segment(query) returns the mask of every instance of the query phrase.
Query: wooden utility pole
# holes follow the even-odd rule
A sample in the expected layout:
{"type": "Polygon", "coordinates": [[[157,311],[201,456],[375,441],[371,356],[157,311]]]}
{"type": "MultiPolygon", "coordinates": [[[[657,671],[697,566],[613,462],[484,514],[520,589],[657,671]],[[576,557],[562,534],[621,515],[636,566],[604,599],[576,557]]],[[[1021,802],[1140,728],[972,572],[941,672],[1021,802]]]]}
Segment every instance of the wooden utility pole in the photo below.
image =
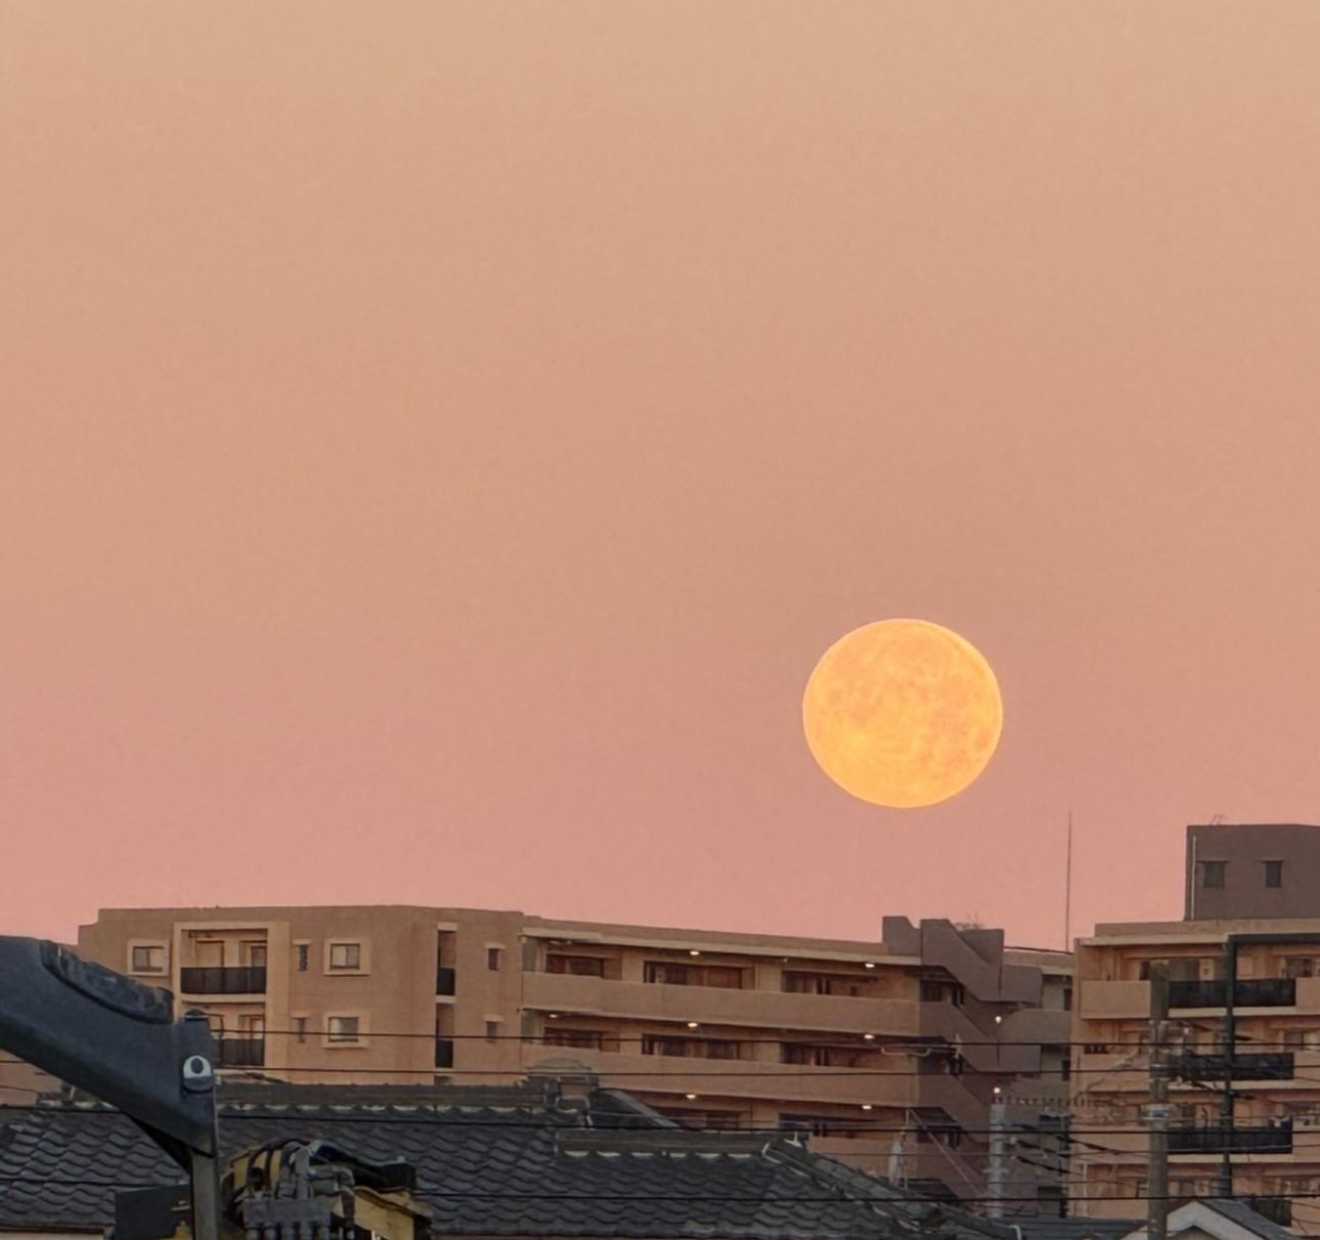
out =
{"type": "Polygon", "coordinates": [[[1169,1187],[1168,1166],[1169,1162],[1168,1127],[1170,1112],[1168,1101],[1169,1069],[1167,1020],[1169,996],[1167,969],[1163,964],[1152,964],[1150,971],[1150,1105],[1145,1109],[1148,1126],[1147,1223],[1147,1240],[1167,1240],[1167,1222],[1169,1187]]]}

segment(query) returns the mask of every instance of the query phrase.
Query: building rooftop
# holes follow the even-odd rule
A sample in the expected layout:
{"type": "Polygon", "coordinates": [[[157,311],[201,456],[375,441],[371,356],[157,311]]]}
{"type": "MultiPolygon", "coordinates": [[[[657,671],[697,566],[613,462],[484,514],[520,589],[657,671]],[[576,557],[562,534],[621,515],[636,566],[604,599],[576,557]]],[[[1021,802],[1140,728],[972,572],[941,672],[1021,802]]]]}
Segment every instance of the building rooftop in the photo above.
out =
{"type": "MultiPolygon", "coordinates": [[[[619,1091],[592,1089],[568,1098],[553,1081],[517,1087],[372,1090],[332,1087],[232,1089],[220,1108],[221,1151],[226,1160],[255,1145],[279,1139],[328,1141],[372,1162],[404,1159],[416,1169],[416,1197],[434,1210],[434,1235],[676,1238],[710,1237],[716,1240],[885,1240],[914,1234],[945,1240],[1013,1240],[1013,1231],[942,1204],[927,1202],[786,1139],[761,1133],[689,1133],[619,1091]]],[[[122,1114],[101,1104],[53,1101],[31,1108],[0,1110],[0,1229],[102,1231],[113,1223],[116,1191],[179,1184],[182,1172],[122,1114]]]]}

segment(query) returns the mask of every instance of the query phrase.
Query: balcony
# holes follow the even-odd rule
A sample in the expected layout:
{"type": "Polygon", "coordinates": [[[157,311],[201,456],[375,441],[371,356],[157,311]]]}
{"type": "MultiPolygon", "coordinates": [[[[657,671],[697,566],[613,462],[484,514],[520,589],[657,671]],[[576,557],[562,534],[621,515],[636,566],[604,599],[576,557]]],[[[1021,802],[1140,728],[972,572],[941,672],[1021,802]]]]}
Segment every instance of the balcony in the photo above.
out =
{"type": "Polygon", "coordinates": [[[884,1034],[919,1037],[919,1004],[905,1000],[811,995],[760,990],[620,981],[562,974],[526,973],[523,980],[524,1007],[530,1010],[588,1013],[600,1016],[672,1022],[693,1020],[724,1026],[884,1034]]]}
{"type": "Polygon", "coordinates": [[[1275,1127],[1238,1127],[1228,1130],[1218,1126],[1177,1128],[1169,1129],[1169,1154],[1221,1155],[1225,1152],[1239,1154],[1292,1154],[1293,1140],[1291,1126],[1282,1125],[1275,1127]]]}
{"type": "MultiPolygon", "coordinates": [[[[1269,1007],[1291,1007],[1296,1005],[1296,978],[1273,978],[1269,979],[1238,979],[1234,992],[1234,1008],[1269,1007]]],[[[1221,1009],[1225,1007],[1226,983],[1223,978],[1205,981],[1170,981],[1169,986],[1169,1005],[1171,1009],[1221,1009]]]]}
{"type": "Polygon", "coordinates": [[[267,982],[267,969],[262,967],[186,967],[181,969],[180,988],[182,993],[188,995],[244,995],[265,993],[267,982]]]}
{"type": "MultiPolygon", "coordinates": [[[[1294,1079],[1294,1056],[1287,1053],[1265,1054],[1242,1053],[1232,1056],[1232,1081],[1278,1081],[1294,1079]]],[[[1189,1053],[1176,1057],[1172,1065],[1173,1075],[1186,1081],[1224,1081],[1229,1068],[1228,1056],[1220,1054],[1207,1055],[1189,1053]]]]}
{"type": "Polygon", "coordinates": [[[437,970],[435,995],[442,996],[455,996],[456,974],[455,968],[440,966],[437,970]]]}
{"type": "MultiPolygon", "coordinates": [[[[898,1070],[878,1074],[834,1068],[792,1065],[753,1059],[708,1059],[697,1057],[530,1045],[525,1050],[524,1068],[533,1074],[540,1070],[560,1071],[567,1058],[598,1075],[607,1086],[649,1094],[706,1094],[725,1099],[767,1100],[785,1104],[864,1104],[908,1109],[918,1105],[917,1078],[898,1070]]],[[[985,1127],[984,1108],[976,1112],[976,1123],[985,1127]]],[[[957,1077],[923,1078],[957,1084],[957,1077]]]]}
{"type": "Polygon", "coordinates": [[[242,1037],[238,1038],[222,1038],[219,1042],[219,1066],[223,1068],[260,1067],[264,1065],[264,1038],[242,1037]]]}

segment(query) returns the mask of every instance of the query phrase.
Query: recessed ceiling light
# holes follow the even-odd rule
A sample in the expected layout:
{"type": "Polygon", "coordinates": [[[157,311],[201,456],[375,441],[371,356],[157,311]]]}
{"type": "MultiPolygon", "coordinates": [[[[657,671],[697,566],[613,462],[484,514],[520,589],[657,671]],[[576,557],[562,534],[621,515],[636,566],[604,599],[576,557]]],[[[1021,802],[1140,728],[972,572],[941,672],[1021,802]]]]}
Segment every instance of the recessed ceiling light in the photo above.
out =
{"type": "Polygon", "coordinates": [[[686,1026],[690,1029],[695,1029],[699,1027],[699,1022],[695,1021],[689,1021],[686,1026]]]}
{"type": "Polygon", "coordinates": [[[876,968],[875,962],[870,961],[866,962],[864,967],[867,969],[872,969],[876,968]]]}
{"type": "Polygon", "coordinates": [[[869,1033],[863,1035],[865,1041],[874,1041],[876,1035],[869,1033]]]}
{"type": "Polygon", "coordinates": [[[702,955],[700,951],[696,949],[690,949],[689,955],[695,957],[702,955]]]}
{"type": "Polygon", "coordinates": [[[865,1111],[869,1111],[873,1109],[872,1104],[861,1104],[861,1109],[865,1111]]]}
{"type": "Polygon", "coordinates": [[[684,1096],[688,1100],[697,1100],[698,1095],[694,1093],[689,1093],[684,1096]]]}

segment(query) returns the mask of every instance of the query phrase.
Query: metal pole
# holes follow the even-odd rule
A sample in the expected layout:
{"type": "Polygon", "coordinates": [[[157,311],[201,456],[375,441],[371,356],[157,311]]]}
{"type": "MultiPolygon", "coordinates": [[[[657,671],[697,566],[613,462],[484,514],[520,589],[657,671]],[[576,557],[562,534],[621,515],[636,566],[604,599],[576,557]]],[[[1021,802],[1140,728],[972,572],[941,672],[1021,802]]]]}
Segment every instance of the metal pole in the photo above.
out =
{"type": "Polygon", "coordinates": [[[1071,932],[1071,893],[1073,832],[1072,811],[1069,809],[1067,825],[1066,862],[1065,877],[1065,933],[1063,950],[1069,953],[1072,949],[1071,932]]]}
{"type": "Polygon", "coordinates": [[[192,1221],[193,1240],[220,1240],[220,1179],[218,1158],[191,1151],[192,1221]]]}
{"type": "Polygon", "coordinates": [[[1235,996],[1238,960],[1238,940],[1230,934],[1225,943],[1224,989],[1225,993],[1224,1045],[1223,1051],[1224,1073],[1223,1093],[1221,1105],[1222,1153],[1220,1181],[1220,1196],[1227,1201],[1233,1197],[1234,1183],[1232,1156],[1233,1133],[1235,1121],[1233,1080],[1236,1037],[1235,996]]]}
{"type": "Polygon", "coordinates": [[[1004,1198],[1006,1193],[1008,1166],[1006,1126],[1006,1105],[997,1100],[989,1108],[990,1137],[987,1176],[988,1216],[993,1219],[1002,1218],[1004,1213],[1004,1198]]]}
{"type": "Polygon", "coordinates": [[[1169,1191],[1168,1174],[1169,1161],[1168,1138],[1168,1124],[1170,1113],[1168,1102],[1169,1063],[1166,1045],[1169,992],[1167,971],[1163,965],[1152,965],[1150,972],[1150,1085],[1151,1103],[1146,1109],[1149,1131],[1148,1159],[1147,1240],[1167,1240],[1167,1220],[1169,1191]]]}

